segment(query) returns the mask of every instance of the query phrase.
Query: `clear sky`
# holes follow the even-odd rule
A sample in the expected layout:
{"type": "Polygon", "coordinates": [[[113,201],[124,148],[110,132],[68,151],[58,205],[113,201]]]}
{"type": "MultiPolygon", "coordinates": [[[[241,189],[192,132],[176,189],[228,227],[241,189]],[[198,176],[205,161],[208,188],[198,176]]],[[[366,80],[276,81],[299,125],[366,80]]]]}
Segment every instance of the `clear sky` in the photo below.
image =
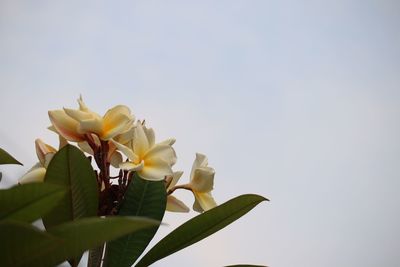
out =
{"type": "MultiPolygon", "coordinates": [[[[242,193],[259,193],[271,199],[270,203],[263,203],[237,222],[213,236],[157,263],[153,266],[220,266],[237,263],[248,263],[287,267],[385,266],[394,267],[400,265],[400,141],[400,3],[394,0],[278,1],[0,1],[0,145],[24,163],[24,167],[5,166],[1,168],[3,175],[2,187],[8,186],[36,162],[34,139],[39,137],[53,145],[57,145],[57,138],[45,128],[49,125],[47,110],[75,106],[80,92],[89,106],[100,113],[117,104],[127,104],[139,119],[145,119],[155,130],[158,141],[175,136],[178,161],[175,169],[185,171],[186,179],[196,152],[208,154],[210,165],[216,169],[214,197],[220,203],[242,193]]],[[[184,215],[168,213],[157,240],[196,213],[184,215]]],[[[184,191],[178,195],[190,205],[194,198],[184,191]]]]}

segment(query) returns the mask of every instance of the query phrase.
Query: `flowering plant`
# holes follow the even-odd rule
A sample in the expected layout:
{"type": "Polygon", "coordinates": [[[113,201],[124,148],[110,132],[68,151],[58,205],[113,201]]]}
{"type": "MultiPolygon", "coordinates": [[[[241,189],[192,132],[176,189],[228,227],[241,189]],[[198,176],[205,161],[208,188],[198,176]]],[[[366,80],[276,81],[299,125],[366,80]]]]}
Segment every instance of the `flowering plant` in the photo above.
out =
{"type": "MultiPolygon", "coordinates": [[[[215,172],[208,164],[207,156],[197,153],[187,183],[178,184],[184,172],[172,170],[177,158],[173,145],[176,140],[172,138],[157,143],[154,130],[146,125],[145,121],[137,120],[128,107],[121,105],[111,108],[102,116],[89,109],[81,97],[78,99],[79,109],[67,108],[49,111],[51,126],[48,128],[59,136],[59,145],[58,150],[37,138],[35,144],[38,163],[19,179],[19,184],[9,189],[0,189],[0,262],[2,266],[53,266],[67,260],[71,266],[78,266],[84,251],[89,251],[88,267],[107,266],[131,266],[136,262],[136,266],[147,266],[163,258],[195,243],[223,228],[245,214],[266,198],[253,194],[241,195],[218,206],[212,194],[215,172]],[[146,248],[155,235],[166,211],[175,212],[187,212],[191,209],[183,202],[174,196],[174,192],[181,189],[192,191],[194,198],[193,210],[201,213],[170,233],[140,258],[146,248]],[[42,218],[45,229],[41,230],[30,223],[42,218]],[[111,175],[111,167],[117,168],[117,175],[111,175]]],[[[1,148],[0,148],[0,164],[21,164],[1,148]]]]}

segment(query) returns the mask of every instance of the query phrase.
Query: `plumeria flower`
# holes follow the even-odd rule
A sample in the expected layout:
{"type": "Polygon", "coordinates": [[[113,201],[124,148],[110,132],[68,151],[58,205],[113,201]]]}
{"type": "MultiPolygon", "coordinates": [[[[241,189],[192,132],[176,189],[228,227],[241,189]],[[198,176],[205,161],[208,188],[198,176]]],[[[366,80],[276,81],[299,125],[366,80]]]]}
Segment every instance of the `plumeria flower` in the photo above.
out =
{"type": "MultiPolygon", "coordinates": [[[[170,194],[167,197],[167,202],[166,209],[167,211],[176,212],[189,212],[190,210],[184,203],[175,197],[170,194]]],[[[171,178],[172,178],[167,188],[167,191],[171,190],[172,188],[176,186],[177,183],[181,176],[182,176],[183,172],[179,171],[178,172],[174,172],[171,178]]]]}
{"type": "Polygon", "coordinates": [[[187,187],[191,189],[195,197],[195,201],[193,207],[194,210],[200,212],[206,211],[213,208],[217,206],[215,201],[211,194],[213,188],[215,171],[212,167],[208,167],[208,160],[206,156],[200,153],[196,153],[196,158],[193,164],[190,176],[190,181],[187,187]]]}
{"type": "Polygon", "coordinates": [[[165,177],[173,175],[172,168],[176,161],[176,155],[172,145],[175,141],[175,139],[169,139],[161,143],[155,144],[155,135],[153,129],[148,128],[139,121],[134,128],[134,138],[126,146],[115,141],[112,141],[120,151],[128,157],[128,162],[122,162],[119,166],[122,170],[135,171],[144,179],[154,181],[164,180],[165,177]]]}
{"type": "MultiPolygon", "coordinates": [[[[120,163],[122,163],[122,156],[117,150],[117,148],[115,144],[111,140],[109,141],[108,142],[108,148],[107,161],[110,162],[113,167],[118,168],[120,163]]],[[[134,128],[132,127],[127,131],[118,135],[112,139],[114,139],[116,143],[117,142],[124,145],[128,144],[133,138],[134,132],[134,128]]],[[[91,155],[94,155],[94,152],[91,146],[89,145],[87,141],[83,141],[77,143],[80,149],[85,152],[91,155]]],[[[92,134],[91,135],[92,140],[98,148],[99,147],[101,146],[100,140],[96,135],[92,134]]]]}
{"type": "MultiPolygon", "coordinates": [[[[36,152],[39,162],[32,167],[28,172],[19,179],[19,183],[22,184],[34,182],[43,182],[48,165],[54,155],[57,151],[55,148],[45,143],[40,139],[36,139],[35,142],[36,152]]],[[[60,138],[60,148],[66,144],[66,141],[62,138],[60,138]]]]}
{"type": "Polygon", "coordinates": [[[80,142],[85,140],[85,134],[89,134],[92,133],[97,135],[102,140],[109,140],[114,137],[129,130],[132,126],[135,119],[129,108],[123,105],[118,105],[108,110],[103,117],[89,109],[83,101],[82,97],[78,98],[79,110],[65,108],[62,110],[57,110],[49,111],[49,116],[52,124],[59,134],[70,141],[80,142]]]}

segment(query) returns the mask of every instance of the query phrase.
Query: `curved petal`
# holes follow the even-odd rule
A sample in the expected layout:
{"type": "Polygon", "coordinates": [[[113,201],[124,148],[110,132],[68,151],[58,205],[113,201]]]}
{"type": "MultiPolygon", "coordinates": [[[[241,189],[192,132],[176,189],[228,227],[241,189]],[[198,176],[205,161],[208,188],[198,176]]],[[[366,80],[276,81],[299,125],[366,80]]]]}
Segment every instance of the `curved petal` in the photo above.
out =
{"type": "Polygon", "coordinates": [[[175,186],[183,174],[183,172],[181,171],[175,171],[177,172],[173,172],[172,179],[167,189],[169,190],[170,189],[175,186]]]}
{"type": "Polygon", "coordinates": [[[208,164],[208,160],[206,156],[205,155],[200,153],[196,153],[196,157],[193,163],[191,172],[190,177],[192,178],[194,174],[195,169],[196,169],[200,167],[206,167],[208,164]]]}
{"type": "Polygon", "coordinates": [[[119,164],[119,168],[123,170],[132,171],[139,171],[143,169],[144,167],[144,163],[142,162],[139,164],[135,164],[131,162],[124,162],[119,164]]]}
{"type": "Polygon", "coordinates": [[[182,212],[186,213],[190,211],[190,209],[181,201],[175,197],[171,195],[168,195],[167,197],[167,201],[166,210],[172,212],[182,212]]]}
{"type": "Polygon", "coordinates": [[[203,168],[198,168],[194,170],[194,175],[193,175],[189,184],[192,189],[197,192],[208,192],[212,190],[213,189],[214,179],[215,172],[213,168],[209,167],[201,167],[203,168]]]}
{"type": "Polygon", "coordinates": [[[35,167],[37,168],[33,168],[24,175],[19,179],[19,183],[22,184],[30,183],[35,182],[43,182],[45,177],[46,169],[43,167],[35,167]]]}
{"type": "Polygon", "coordinates": [[[195,196],[195,200],[192,209],[193,207],[193,210],[198,212],[201,213],[204,211],[200,204],[199,203],[196,197],[195,196]]]}
{"type": "Polygon", "coordinates": [[[127,125],[131,125],[134,121],[134,117],[131,113],[128,107],[122,105],[118,105],[107,111],[103,118],[103,131],[101,137],[104,141],[114,137],[119,134],[125,131],[127,125]]]}
{"type": "Polygon", "coordinates": [[[146,153],[143,157],[144,160],[156,158],[158,158],[162,159],[167,162],[171,166],[175,164],[177,159],[176,154],[174,150],[171,146],[167,145],[158,145],[158,144],[154,146],[148,151],[146,153]]]}
{"type": "Polygon", "coordinates": [[[68,143],[68,142],[63,136],[59,135],[59,149],[60,149],[67,145],[68,143]]]}
{"type": "Polygon", "coordinates": [[[167,139],[157,144],[163,145],[167,145],[172,146],[176,141],[176,139],[174,138],[171,138],[167,139]]]}
{"type": "Polygon", "coordinates": [[[117,148],[120,151],[126,156],[128,157],[129,161],[136,162],[139,160],[139,157],[134,153],[132,149],[131,149],[127,146],[126,146],[114,141],[115,140],[111,140],[111,141],[117,148]]]}
{"type": "Polygon", "coordinates": [[[144,166],[142,170],[138,171],[138,173],[143,179],[153,181],[158,181],[163,180],[166,176],[171,175],[173,174],[170,166],[169,163],[159,158],[153,158],[150,160],[145,160],[144,162],[144,166]]]}
{"type": "Polygon", "coordinates": [[[38,158],[40,162],[44,167],[45,163],[45,158],[46,154],[51,153],[56,153],[57,151],[55,148],[45,143],[40,139],[36,139],[35,142],[36,153],[38,158]]]}
{"type": "Polygon", "coordinates": [[[49,153],[45,155],[44,164],[42,166],[46,168],[47,168],[49,164],[53,157],[54,157],[55,153],[49,153]]]}
{"type": "Polygon", "coordinates": [[[77,131],[82,134],[90,133],[94,133],[100,136],[102,135],[103,123],[101,119],[99,118],[91,118],[91,119],[80,121],[77,131]]]}
{"type": "Polygon", "coordinates": [[[155,144],[155,134],[153,129],[151,128],[147,128],[147,127],[143,125],[143,129],[147,137],[147,138],[149,145],[150,148],[154,146],[155,144]]]}
{"type": "Polygon", "coordinates": [[[139,122],[138,122],[135,128],[135,132],[133,142],[133,147],[135,154],[139,156],[139,157],[143,157],[145,154],[149,149],[149,144],[146,133],[145,132],[141,123],[139,122]]]}
{"type": "Polygon", "coordinates": [[[79,110],[86,112],[90,112],[89,108],[87,106],[84,102],[81,94],[78,100],[77,99],[79,106],[79,110]]]}
{"type": "Polygon", "coordinates": [[[115,151],[116,152],[112,153],[109,160],[111,165],[116,168],[118,168],[122,162],[122,156],[119,152],[115,151]]]}
{"type": "Polygon", "coordinates": [[[84,142],[78,142],[77,144],[78,146],[82,151],[87,153],[91,155],[94,155],[94,153],[92,149],[86,141],[82,141],[84,142]]]}
{"type": "Polygon", "coordinates": [[[83,135],[78,133],[77,130],[78,126],[78,122],[72,118],[67,115],[64,110],[54,110],[48,112],[49,117],[52,124],[56,130],[58,134],[62,136],[67,140],[75,142],[83,141],[84,140],[84,136],[83,135]]]}
{"type": "Polygon", "coordinates": [[[131,126],[128,130],[116,136],[113,139],[117,142],[125,145],[126,144],[134,138],[134,127],[131,126]]]}
{"type": "Polygon", "coordinates": [[[194,193],[196,200],[193,206],[193,210],[201,212],[202,211],[206,211],[213,208],[217,206],[217,205],[214,199],[211,194],[212,193],[200,193],[194,192],[194,193]],[[198,208],[200,207],[201,209],[198,208]],[[196,202],[197,200],[197,204],[196,202]]]}
{"type": "Polygon", "coordinates": [[[88,120],[94,119],[96,117],[93,112],[89,112],[85,111],[72,109],[66,108],[64,108],[65,113],[72,118],[79,122],[83,121],[88,120]]]}

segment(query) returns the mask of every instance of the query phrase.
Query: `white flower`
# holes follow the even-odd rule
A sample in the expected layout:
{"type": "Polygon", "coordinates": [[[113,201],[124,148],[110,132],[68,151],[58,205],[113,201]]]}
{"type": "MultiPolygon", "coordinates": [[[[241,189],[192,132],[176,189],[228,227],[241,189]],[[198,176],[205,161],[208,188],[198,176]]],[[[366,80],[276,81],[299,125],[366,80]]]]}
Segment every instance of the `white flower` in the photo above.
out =
{"type": "Polygon", "coordinates": [[[191,189],[195,197],[195,201],[193,205],[193,210],[200,212],[206,211],[213,208],[217,206],[215,201],[211,194],[213,188],[215,171],[212,167],[208,167],[208,161],[206,156],[200,153],[196,153],[196,158],[193,164],[190,176],[190,181],[187,186],[191,189]]]}
{"type": "Polygon", "coordinates": [[[147,128],[139,121],[136,126],[135,124],[134,131],[133,140],[126,145],[121,144],[115,140],[114,143],[119,150],[127,156],[129,161],[120,164],[120,169],[131,171],[136,171],[142,179],[157,181],[163,180],[167,176],[173,175],[172,168],[176,161],[176,155],[172,145],[175,141],[174,139],[169,139],[161,143],[155,144],[155,135],[153,129],[147,128]]]}
{"type": "Polygon", "coordinates": [[[62,110],[57,110],[49,111],[49,116],[52,123],[57,132],[65,138],[70,141],[80,142],[85,140],[84,135],[92,133],[97,135],[102,140],[108,140],[127,131],[131,128],[135,118],[131,113],[128,107],[122,105],[118,105],[108,110],[103,117],[89,109],[83,101],[82,97],[78,98],[79,110],[65,108],[62,110]]]}
{"type": "MultiPolygon", "coordinates": [[[[45,143],[40,139],[36,139],[35,142],[36,152],[39,162],[33,166],[30,170],[19,179],[19,183],[22,184],[34,182],[43,182],[45,175],[47,167],[52,158],[57,151],[56,149],[49,145],[45,143]]],[[[60,138],[60,144],[64,144],[64,140],[60,138]]]]}
{"type": "MultiPolygon", "coordinates": [[[[176,212],[189,212],[190,209],[180,200],[175,197],[171,195],[168,195],[167,198],[167,202],[166,209],[167,211],[176,212]]],[[[180,171],[173,173],[172,179],[167,189],[167,192],[175,186],[182,175],[184,173],[180,171]]]]}

